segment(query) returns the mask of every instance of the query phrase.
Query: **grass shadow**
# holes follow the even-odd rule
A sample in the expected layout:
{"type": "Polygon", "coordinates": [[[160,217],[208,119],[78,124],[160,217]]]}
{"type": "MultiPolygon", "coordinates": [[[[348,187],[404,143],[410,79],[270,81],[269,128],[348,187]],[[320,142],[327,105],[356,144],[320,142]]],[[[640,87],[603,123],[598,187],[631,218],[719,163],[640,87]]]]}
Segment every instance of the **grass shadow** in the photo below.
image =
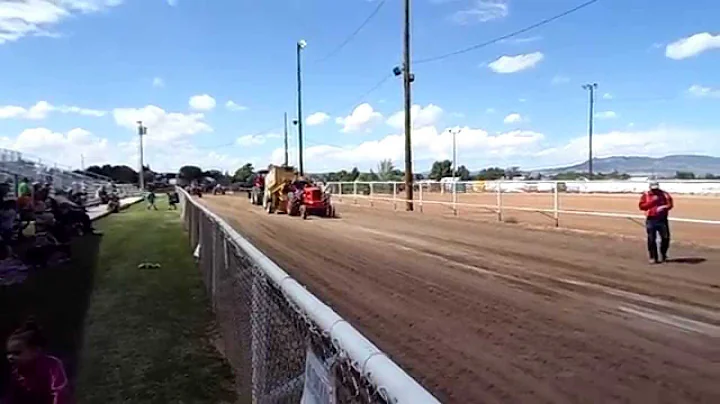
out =
{"type": "MultiPolygon", "coordinates": [[[[33,316],[43,329],[48,341],[47,351],[63,360],[67,368],[68,375],[71,379],[76,373],[78,353],[82,344],[83,326],[93,288],[95,272],[102,237],[89,235],[73,240],[71,246],[72,250],[71,261],[66,264],[31,271],[24,283],[8,286],[0,286],[0,338],[3,348],[7,337],[29,317],[33,316]]],[[[4,390],[3,382],[7,380],[9,367],[4,354],[0,359],[0,391],[4,390]]]]}

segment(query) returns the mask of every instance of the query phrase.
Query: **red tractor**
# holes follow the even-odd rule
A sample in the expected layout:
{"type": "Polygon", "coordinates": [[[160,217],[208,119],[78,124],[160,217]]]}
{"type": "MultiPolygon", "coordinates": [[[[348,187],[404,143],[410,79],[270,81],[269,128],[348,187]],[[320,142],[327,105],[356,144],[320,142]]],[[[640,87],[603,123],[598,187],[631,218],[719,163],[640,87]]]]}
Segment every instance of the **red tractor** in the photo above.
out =
{"type": "Polygon", "coordinates": [[[300,216],[306,220],[308,215],[312,215],[330,218],[334,218],[336,216],[334,207],[331,202],[331,194],[322,191],[319,187],[303,183],[296,183],[292,195],[288,200],[288,206],[287,211],[290,216],[300,216]]]}

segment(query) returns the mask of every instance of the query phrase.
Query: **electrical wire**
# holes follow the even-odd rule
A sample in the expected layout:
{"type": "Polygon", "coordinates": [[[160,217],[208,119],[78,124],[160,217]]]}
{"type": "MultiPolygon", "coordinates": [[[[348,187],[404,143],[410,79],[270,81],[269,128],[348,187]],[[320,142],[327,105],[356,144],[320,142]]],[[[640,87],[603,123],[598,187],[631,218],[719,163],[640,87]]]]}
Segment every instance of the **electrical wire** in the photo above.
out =
{"type": "Polygon", "coordinates": [[[417,60],[411,64],[416,65],[423,64],[441,60],[462,54],[488,46],[510,38],[522,34],[550,23],[581,10],[601,0],[589,0],[575,7],[553,16],[545,19],[521,29],[485,42],[445,54],[417,60]]]}
{"type": "Polygon", "coordinates": [[[381,0],[372,12],[355,31],[354,31],[343,41],[335,48],[329,53],[325,56],[315,61],[315,63],[319,63],[324,61],[330,58],[338,53],[359,34],[359,33],[379,12],[383,6],[386,2],[386,0],[381,0]]]}

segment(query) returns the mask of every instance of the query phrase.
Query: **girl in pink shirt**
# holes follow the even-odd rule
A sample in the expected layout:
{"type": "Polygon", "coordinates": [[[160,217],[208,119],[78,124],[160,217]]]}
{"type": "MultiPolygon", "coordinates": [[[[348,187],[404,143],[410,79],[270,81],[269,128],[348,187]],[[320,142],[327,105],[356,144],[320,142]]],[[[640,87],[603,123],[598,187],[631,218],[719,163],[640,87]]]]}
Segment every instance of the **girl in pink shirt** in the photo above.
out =
{"type": "Polygon", "coordinates": [[[57,358],[44,353],[43,348],[45,341],[38,326],[33,321],[29,321],[10,336],[7,342],[7,358],[12,368],[12,373],[8,391],[2,402],[9,404],[70,404],[74,402],[71,397],[69,384],[65,372],[63,363],[57,358]]]}

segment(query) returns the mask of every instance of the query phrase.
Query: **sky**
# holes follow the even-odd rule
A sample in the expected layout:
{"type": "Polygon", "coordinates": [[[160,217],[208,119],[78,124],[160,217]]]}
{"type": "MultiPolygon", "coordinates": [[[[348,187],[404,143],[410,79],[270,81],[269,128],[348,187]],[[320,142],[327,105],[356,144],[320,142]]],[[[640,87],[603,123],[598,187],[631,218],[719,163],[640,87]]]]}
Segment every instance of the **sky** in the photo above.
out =
{"type": "MultiPolygon", "coordinates": [[[[144,138],[146,163],[155,171],[175,171],[184,164],[231,171],[248,162],[259,168],[283,160],[283,115],[289,114],[290,164],[297,164],[297,134],[292,122],[297,116],[296,46],[300,39],[308,42],[302,53],[305,170],[372,169],[384,158],[404,166],[403,92],[401,78],[392,76],[392,69],[402,63],[403,2],[399,0],[0,0],[0,146],[73,168],[107,163],[139,166],[138,119],[148,128],[144,138]]],[[[423,60],[480,44],[528,26],[579,5],[586,0],[412,0],[412,134],[415,171],[427,171],[433,161],[452,157],[453,131],[456,139],[458,163],[474,169],[492,166],[549,167],[586,161],[588,149],[588,92],[581,85],[595,82],[594,145],[595,156],[693,154],[720,155],[720,131],[716,114],[720,111],[720,2],[713,0],[682,2],[674,0],[601,0],[554,22],[475,50],[427,62],[423,60]]]]}

